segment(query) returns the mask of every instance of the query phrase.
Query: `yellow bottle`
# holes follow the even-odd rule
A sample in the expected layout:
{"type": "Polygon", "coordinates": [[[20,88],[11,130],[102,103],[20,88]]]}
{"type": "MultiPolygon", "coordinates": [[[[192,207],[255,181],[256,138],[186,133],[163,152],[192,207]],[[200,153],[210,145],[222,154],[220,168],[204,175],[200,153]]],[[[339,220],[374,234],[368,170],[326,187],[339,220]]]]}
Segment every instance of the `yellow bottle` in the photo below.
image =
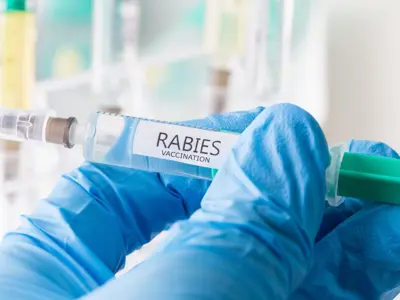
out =
{"type": "Polygon", "coordinates": [[[31,108],[32,97],[34,96],[35,70],[35,15],[31,12],[27,11],[11,10],[4,13],[2,17],[1,30],[1,65],[1,89],[0,106],[8,108],[25,109],[31,108]]]}
{"type": "MultiPolygon", "coordinates": [[[[35,74],[35,46],[36,36],[35,32],[36,25],[34,13],[27,11],[25,0],[8,0],[6,4],[6,10],[1,16],[0,31],[1,40],[0,57],[0,107],[12,109],[28,109],[32,107],[32,99],[34,96],[35,74]]],[[[4,166],[5,180],[12,180],[17,176],[19,167],[19,156],[20,144],[17,142],[8,141],[1,145],[7,155],[4,166]]]]}

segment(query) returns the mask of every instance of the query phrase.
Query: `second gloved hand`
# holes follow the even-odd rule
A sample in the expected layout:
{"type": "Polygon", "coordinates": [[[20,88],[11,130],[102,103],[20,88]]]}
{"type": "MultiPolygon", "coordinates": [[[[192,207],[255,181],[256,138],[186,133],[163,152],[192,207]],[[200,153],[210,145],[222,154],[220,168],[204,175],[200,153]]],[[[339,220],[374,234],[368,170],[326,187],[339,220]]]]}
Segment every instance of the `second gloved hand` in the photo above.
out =
{"type": "MultiPolygon", "coordinates": [[[[351,300],[374,299],[393,299],[400,291],[400,265],[399,261],[400,253],[400,206],[381,204],[350,198],[346,198],[343,204],[338,207],[326,207],[324,218],[316,240],[314,265],[301,287],[292,295],[291,299],[347,299],[351,300]]],[[[350,151],[360,153],[399,158],[398,154],[385,144],[367,141],[351,141],[349,145],[350,151]]]]}

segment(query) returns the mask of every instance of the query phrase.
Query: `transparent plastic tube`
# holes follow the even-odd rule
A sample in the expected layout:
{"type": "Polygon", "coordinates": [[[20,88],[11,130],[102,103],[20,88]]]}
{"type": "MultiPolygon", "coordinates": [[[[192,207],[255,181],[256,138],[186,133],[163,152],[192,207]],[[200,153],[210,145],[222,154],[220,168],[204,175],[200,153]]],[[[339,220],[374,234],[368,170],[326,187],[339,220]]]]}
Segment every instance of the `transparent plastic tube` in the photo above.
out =
{"type": "Polygon", "coordinates": [[[52,114],[41,111],[18,110],[16,109],[2,109],[0,115],[0,139],[11,141],[17,141],[21,142],[27,140],[46,141],[45,131],[48,121],[52,114]]]}
{"type": "Polygon", "coordinates": [[[343,203],[343,197],[339,196],[338,193],[339,176],[341,164],[343,159],[344,154],[349,151],[347,144],[341,144],[335,146],[330,149],[330,153],[331,161],[329,166],[326,171],[326,199],[331,206],[338,206],[343,203]]]}
{"type": "MultiPolygon", "coordinates": [[[[75,118],[58,118],[37,113],[22,111],[2,111],[0,115],[0,138],[10,140],[33,140],[61,144],[68,148],[72,148],[76,144],[82,145],[85,159],[92,162],[142,170],[147,171],[212,180],[218,170],[222,165],[240,135],[237,133],[220,131],[194,126],[189,123],[171,123],[99,112],[92,114],[86,124],[79,124],[75,118]]],[[[344,144],[331,148],[331,163],[326,172],[326,182],[327,190],[326,199],[330,205],[336,206],[341,204],[343,200],[337,193],[340,167],[344,153],[349,150],[344,144]]]]}
{"type": "MultiPolygon", "coordinates": [[[[163,122],[124,116],[101,113],[96,113],[91,116],[85,130],[78,130],[76,136],[81,136],[76,139],[83,141],[85,159],[93,162],[120,166],[148,171],[212,180],[239,137],[239,133],[231,133],[192,126],[187,124],[163,122]]],[[[338,206],[343,202],[343,198],[337,194],[338,188],[340,166],[344,155],[349,149],[346,144],[337,145],[330,149],[331,161],[326,173],[326,184],[327,190],[326,199],[331,206],[338,206]]]]}

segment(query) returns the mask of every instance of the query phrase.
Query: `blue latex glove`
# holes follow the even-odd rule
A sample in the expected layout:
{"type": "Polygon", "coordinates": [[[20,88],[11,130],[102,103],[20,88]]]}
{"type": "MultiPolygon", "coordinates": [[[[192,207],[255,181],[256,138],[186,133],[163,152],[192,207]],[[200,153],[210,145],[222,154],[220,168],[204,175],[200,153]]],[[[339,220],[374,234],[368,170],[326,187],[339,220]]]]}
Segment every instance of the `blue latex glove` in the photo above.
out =
{"type": "MultiPolygon", "coordinates": [[[[317,238],[316,255],[319,260],[319,246],[348,221],[342,221],[351,214],[351,208],[336,212],[326,210],[323,225],[317,237],[324,211],[324,175],[328,160],[327,146],[320,128],[307,113],[291,105],[277,105],[262,112],[242,136],[222,170],[218,174],[202,203],[202,208],[194,214],[190,220],[178,223],[171,231],[171,241],[156,255],[117,280],[112,281],[83,298],[91,299],[284,299],[291,296],[300,298],[309,293],[323,281],[318,275],[327,279],[325,285],[336,284],[330,296],[339,298],[343,296],[338,288],[340,265],[329,265],[328,262],[339,263],[344,261],[328,258],[326,269],[318,268],[318,259],[311,272],[314,243],[317,238]]],[[[160,230],[167,224],[187,217],[197,208],[208,184],[201,181],[87,164],[69,175],[65,176],[47,201],[31,217],[26,217],[20,229],[7,237],[0,246],[0,299],[72,299],[89,293],[113,277],[114,273],[123,266],[125,255],[151,238],[151,234],[160,230]]],[[[261,110],[254,112],[215,117],[200,122],[205,126],[241,132],[261,110]]],[[[379,250],[364,256],[366,265],[370,263],[375,276],[386,278],[385,291],[395,286],[390,270],[395,270],[394,259],[397,249],[391,257],[393,269],[380,268],[373,263],[386,251],[379,250]]],[[[350,243],[341,249],[351,254],[353,249],[368,251],[376,245],[365,243],[356,248],[350,243]]],[[[392,229],[390,236],[396,231],[395,223],[377,218],[392,229]]],[[[355,284],[354,279],[349,286],[357,288],[365,281],[365,275],[355,284]]],[[[373,223],[371,215],[367,215],[364,224],[373,223]]],[[[350,261],[348,265],[356,272],[358,265],[350,261]]],[[[363,275],[367,267],[361,265],[358,272],[363,275]]],[[[354,201],[354,210],[362,206],[358,201],[354,201]]]]}
{"type": "MultiPolygon", "coordinates": [[[[316,240],[314,265],[301,288],[291,297],[294,299],[393,299],[400,291],[397,287],[400,286],[400,206],[395,206],[365,202],[355,199],[347,198],[342,206],[336,208],[330,207],[326,209],[320,231],[316,240]]],[[[365,141],[352,141],[349,146],[350,152],[356,152],[398,158],[400,156],[385,144],[365,141]]]]}
{"type": "MultiPolygon", "coordinates": [[[[153,235],[178,220],[185,219],[200,207],[200,202],[211,182],[182,177],[168,176],[129,169],[87,163],[69,174],[63,176],[49,197],[43,201],[33,214],[22,218],[22,223],[19,229],[8,234],[2,242],[0,248],[0,299],[28,300],[45,299],[73,299],[83,296],[106,283],[124,266],[126,256],[152,239],[153,235]]],[[[204,120],[189,122],[200,126],[241,133],[263,109],[259,108],[253,111],[211,116],[204,120]]],[[[118,153],[120,144],[113,151],[118,153]]]]}
{"type": "Polygon", "coordinates": [[[306,112],[292,105],[277,105],[263,111],[245,131],[223,167],[218,173],[203,199],[201,208],[188,220],[177,223],[170,231],[170,241],[155,255],[123,276],[90,295],[86,299],[261,299],[285,299],[302,284],[312,264],[314,241],[320,227],[325,205],[325,171],[329,162],[328,146],[317,122],[306,112]]]}

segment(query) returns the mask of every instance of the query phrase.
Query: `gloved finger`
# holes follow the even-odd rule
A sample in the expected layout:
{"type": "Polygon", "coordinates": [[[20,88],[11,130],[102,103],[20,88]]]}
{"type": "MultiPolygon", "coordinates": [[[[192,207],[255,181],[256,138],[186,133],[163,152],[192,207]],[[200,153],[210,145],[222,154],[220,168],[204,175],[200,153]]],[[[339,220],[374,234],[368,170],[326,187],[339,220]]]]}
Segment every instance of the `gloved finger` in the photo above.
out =
{"type": "MultiPolygon", "coordinates": [[[[332,207],[327,204],[321,226],[316,238],[316,243],[320,240],[325,236],[337,226],[349,217],[366,206],[371,205],[371,203],[352,198],[346,198],[342,204],[338,207],[332,207]]],[[[349,143],[349,152],[368,154],[395,158],[399,158],[397,152],[384,143],[371,141],[355,140],[351,140],[349,143]]]]}
{"type": "Polygon", "coordinates": [[[322,219],[325,194],[325,171],[329,161],[329,154],[326,140],[317,122],[307,113],[298,107],[286,104],[273,106],[262,112],[243,134],[223,167],[218,173],[202,201],[201,208],[188,220],[177,223],[171,231],[171,239],[160,252],[133,270],[124,278],[113,283],[103,290],[105,295],[113,293],[117,290],[121,291],[118,295],[122,296],[123,287],[129,285],[131,289],[130,299],[191,299],[286,299],[289,293],[299,285],[308,271],[312,257],[313,243],[322,219]],[[151,286],[144,284],[150,277],[152,281],[151,286]]]}
{"type": "MultiPolygon", "coordinates": [[[[79,168],[68,174],[64,175],[46,202],[42,203],[39,216],[33,216],[31,220],[45,232],[52,232],[55,239],[61,238],[60,242],[72,249],[87,247],[90,251],[79,256],[93,256],[100,259],[112,272],[116,272],[124,266],[125,256],[149,241],[168,225],[178,220],[188,218],[200,205],[200,201],[209,186],[209,182],[176,176],[170,176],[127,168],[116,167],[103,164],[86,163],[79,168]],[[67,239],[64,235],[60,237],[61,232],[70,237],[72,231],[73,237],[67,239]]],[[[259,113],[263,108],[259,108],[248,112],[231,113],[190,122],[208,128],[238,132],[243,131],[259,113]]],[[[132,147],[132,135],[134,123],[133,119],[122,124],[122,135],[113,145],[109,138],[119,136],[121,126],[110,126],[110,130],[119,129],[107,136],[100,137],[107,147],[112,144],[111,150],[104,159],[108,162],[114,159],[129,159],[132,147]]],[[[101,150],[102,143],[98,143],[97,148],[88,146],[85,151],[101,151],[92,155],[100,159],[102,154],[101,150]]]]}
{"type": "MultiPolygon", "coordinates": [[[[176,176],[172,176],[167,174],[160,174],[160,178],[165,186],[171,193],[178,194],[181,199],[188,216],[200,208],[201,201],[211,182],[192,178],[184,178],[176,176]]],[[[242,133],[264,109],[263,106],[250,111],[230,113],[226,114],[214,114],[205,119],[199,120],[185,121],[184,123],[189,125],[218,130],[226,132],[242,133]]]]}
{"type": "Polygon", "coordinates": [[[394,299],[393,295],[400,283],[400,207],[386,204],[373,204],[363,208],[340,224],[315,246],[315,263],[303,286],[293,295],[293,299],[394,299]]]}
{"type": "MultiPolygon", "coordinates": [[[[106,162],[112,164],[132,165],[136,169],[120,169],[125,170],[124,174],[138,174],[137,170],[145,170],[159,173],[159,180],[167,189],[167,191],[181,199],[183,208],[187,217],[200,207],[200,202],[211,181],[178,175],[194,174],[199,172],[193,171],[200,169],[198,166],[188,164],[184,165],[180,162],[163,159],[153,158],[149,159],[144,156],[131,154],[131,150],[135,132],[138,123],[138,119],[126,118],[124,126],[119,138],[112,147],[111,151],[107,153],[106,162]]],[[[179,122],[185,125],[201,128],[225,132],[242,133],[246,128],[264,108],[260,107],[250,111],[235,112],[217,115],[212,115],[204,119],[179,122]]],[[[111,166],[111,171],[116,168],[111,166]]],[[[102,166],[102,170],[108,167],[102,166]]]]}

